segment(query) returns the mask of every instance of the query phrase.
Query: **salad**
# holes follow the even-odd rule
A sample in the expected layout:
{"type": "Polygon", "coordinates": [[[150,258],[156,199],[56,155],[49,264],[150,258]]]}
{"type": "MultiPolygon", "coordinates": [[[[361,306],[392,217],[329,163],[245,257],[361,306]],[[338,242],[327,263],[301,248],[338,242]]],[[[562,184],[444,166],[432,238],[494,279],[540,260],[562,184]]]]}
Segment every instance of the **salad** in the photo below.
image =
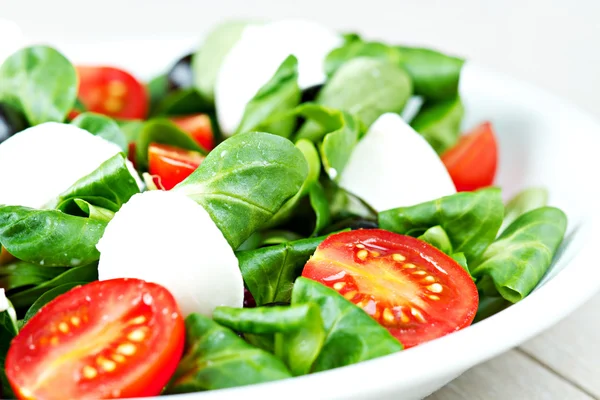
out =
{"type": "Polygon", "coordinates": [[[458,88],[464,60],[433,50],[372,41],[355,34],[341,34],[309,21],[283,20],[271,22],[226,22],[214,29],[195,52],[176,61],[170,70],[145,83],[127,71],[109,66],[75,65],[51,46],[22,47],[0,65],[0,379],[3,398],[38,399],[139,397],[213,390],[272,381],[320,372],[399,352],[464,328],[522,300],[533,291],[548,270],[565,234],[567,219],[563,211],[548,205],[544,188],[527,188],[505,204],[495,181],[499,150],[491,122],[461,130],[464,109],[458,88]]]}

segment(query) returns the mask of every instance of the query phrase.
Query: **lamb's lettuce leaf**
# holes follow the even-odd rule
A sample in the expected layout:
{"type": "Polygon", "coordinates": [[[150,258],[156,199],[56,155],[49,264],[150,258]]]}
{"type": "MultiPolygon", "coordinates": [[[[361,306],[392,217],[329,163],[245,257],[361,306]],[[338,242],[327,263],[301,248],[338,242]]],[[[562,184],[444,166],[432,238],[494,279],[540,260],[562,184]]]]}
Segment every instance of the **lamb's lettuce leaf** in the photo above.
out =
{"type": "Polygon", "coordinates": [[[295,56],[290,55],[281,65],[270,80],[264,85],[260,89],[257,93],[246,106],[244,114],[236,132],[240,133],[254,131],[262,131],[267,132],[285,137],[289,137],[292,133],[295,127],[296,119],[293,115],[279,119],[275,122],[270,123],[268,122],[273,115],[282,114],[294,109],[299,104],[301,97],[301,93],[298,83],[298,62],[295,56]]]}
{"type": "Polygon", "coordinates": [[[100,220],[70,215],[57,210],[41,210],[18,206],[0,206],[0,243],[11,254],[21,260],[40,265],[49,266],[76,266],[88,264],[99,259],[99,253],[95,246],[103,234],[107,223],[100,220]]]}
{"type": "Polygon", "coordinates": [[[473,275],[479,279],[490,279],[498,293],[508,301],[515,303],[527,296],[538,284],[544,276],[551,264],[555,254],[563,239],[567,225],[567,216],[560,210],[553,207],[541,207],[523,214],[512,223],[502,233],[484,252],[480,262],[472,270],[473,275]]]}
{"type": "Polygon", "coordinates": [[[454,252],[463,252],[469,264],[476,262],[486,249],[494,240],[502,223],[504,208],[500,192],[498,188],[487,188],[472,192],[462,192],[435,200],[407,207],[402,207],[380,212],[378,217],[380,228],[416,237],[420,236],[431,227],[441,226],[449,237],[454,252]]]}
{"type": "Polygon", "coordinates": [[[271,134],[256,132],[250,132],[236,135],[223,142],[209,154],[200,166],[185,180],[173,189],[187,195],[205,208],[233,248],[237,249],[241,244],[275,215],[286,202],[298,193],[305,181],[308,174],[307,162],[301,151],[287,139],[271,134]]]}
{"type": "Polygon", "coordinates": [[[255,300],[258,306],[275,302],[290,302],[292,290],[296,278],[300,275],[305,264],[326,236],[314,238],[303,239],[236,253],[244,281],[255,300]]]}
{"type": "Polygon", "coordinates": [[[35,125],[47,122],[63,122],[75,104],[78,86],[78,78],[74,67],[63,55],[53,48],[45,46],[34,46],[21,49],[6,59],[0,67],[0,101],[7,103],[23,112],[30,124],[35,125]]]}
{"type": "Polygon", "coordinates": [[[186,342],[183,356],[171,381],[166,389],[166,393],[170,394],[194,392],[228,388],[272,381],[291,377],[289,370],[278,358],[263,350],[250,345],[232,331],[220,325],[209,318],[196,314],[192,314],[186,318],[186,342]]]}
{"type": "Polygon", "coordinates": [[[411,122],[412,127],[423,136],[439,155],[456,144],[459,138],[461,122],[464,114],[464,108],[459,96],[447,100],[435,102],[426,102],[411,122]]]}
{"type": "Polygon", "coordinates": [[[115,121],[108,117],[100,114],[89,112],[84,112],[76,117],[71,123],[72,124],[81,128],[93,134],[116,144],[125,152],[128,148],[128,144],[127,139],[119,126],[115,121]]]}
{"type": "Polygon", "coordinates": [[[530,187],[518,193],[511,199],[508,202],[505,206],[505,214],[503,224],[501,230],[502,231],[519,217],[524,214],[535,209],[546,206],[548,201],[548,192],[545,188],[537,187],[530,187]]]}

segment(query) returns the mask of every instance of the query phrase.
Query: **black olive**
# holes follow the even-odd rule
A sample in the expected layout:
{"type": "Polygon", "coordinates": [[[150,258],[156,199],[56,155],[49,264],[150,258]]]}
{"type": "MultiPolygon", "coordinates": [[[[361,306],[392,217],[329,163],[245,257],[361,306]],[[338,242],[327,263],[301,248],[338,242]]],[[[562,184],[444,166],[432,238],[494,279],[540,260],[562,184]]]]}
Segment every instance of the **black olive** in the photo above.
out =
{"type": "Polygon", "coordinates": [[[310,87],[302,91],[301,102],[302,103],[308,102],[312,102],[316,100],[316,98],[323,86],[324,85],[316,85],[311,87],[310,87]]]}
{"type": "Polygon", "coordinates": [[[250,291],[246,288],[244,288],[244,296],[243,307],[246,308],[252,308],[256,307],[256,302],[253,296],[250,291]]]}
{"type": "Polygon", "coordinates": [[[28,127],[27,123],[23,115],[18,111],[12,107],[4,103],[0,103],[0,144],[16,133],[21,131],[28,127]]]}
{"type": "Polygon", "coordinates": [[[193,87],[193,73],[191,65],[192,58],[192,54],[189,54],[179,59],[167,74],[168,82],[168,90],[171,91],[182,89],[187,89],[193,87]]]}
{"type": "Polygon", "coordinates": [[[356,230],[361,229],[375,229],[379,228],[378,223],[374,220],[358,217],[351,217],[340,221],[328,227],[323,233],[327,234],[335,232],[346,229],[356,230]]]}

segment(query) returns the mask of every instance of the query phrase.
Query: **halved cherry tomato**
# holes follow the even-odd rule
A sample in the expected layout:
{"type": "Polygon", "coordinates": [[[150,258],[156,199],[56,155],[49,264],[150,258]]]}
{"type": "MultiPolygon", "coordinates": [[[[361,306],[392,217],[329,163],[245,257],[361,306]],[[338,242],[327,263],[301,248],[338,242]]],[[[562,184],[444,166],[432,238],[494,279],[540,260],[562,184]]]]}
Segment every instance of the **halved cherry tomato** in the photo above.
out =
{"type": "Polygon", "coordinates": [[[132,163],[135,168],[137,168],[137,164],[136,153],[137,146],[135,141],[129,142],[127,156],[128,160],[132,163]]]}
{"type": "Polygon", "coordinates": [[[121,119],[144,119],[148,111],[148,94],[144,85],[126,71],[112,67],[90,67],[78,66],[77,70],[79,77],[79,87],[78,98],[88,111],[99,113],[121,119]]]}
{"type": "Polygon", "coordinates": [[[187,133],[203,148],[208,151],[212,150],[215,146],[214,138],[211,121],[209,116],[205,114],[198,114],[194,115],[181,117],[174,117],[169,119],[178,126],[182,130],[187,133]]]}
{"type": "Polygon", "coordinates": [[[149,173],[153,176],[155,184],[160,188],[167,190],[171,189],[190,175],[201,163],[205,158],[201,153],[172,146],[155,143],[151,143],[148,150],[149,173]]]}
{"type": "Polygon", "coordinates": [[[497,144],[491,123],[487,122],[480,125],[468,133],[462,136],[457,144],[442,155],[441,158],[447,169],[456,187],[457,191],[471,191],[488,186],[492,185],[495,177],[498,161],[498,153],[497,144]]]}
{"type": "Polygon", "coordinates": [[[184,321],[174,298],[163,286],[134,279],[115,279],[104,281],[97,281],[74,289],[58,297],[46,305],[29,321],[12,341],[6,360],[6,374],[15,394],[21,399],[86,399],[151,396],[159,394],[174,372],[183,352],[185,333],[184,321]]]}
{"type": "Polygon", "coordinates": [[[365,229],[333,234],[322,242],[304,268],[302,275],[334,289],[346,298],[360,307],[394,335],[407,348],[440,337],[470,325],[475,316],[478,305],[478,295],[476,287],[468,273],[452,259],[437,249],[421,240],[379,229],[365,229]]]}

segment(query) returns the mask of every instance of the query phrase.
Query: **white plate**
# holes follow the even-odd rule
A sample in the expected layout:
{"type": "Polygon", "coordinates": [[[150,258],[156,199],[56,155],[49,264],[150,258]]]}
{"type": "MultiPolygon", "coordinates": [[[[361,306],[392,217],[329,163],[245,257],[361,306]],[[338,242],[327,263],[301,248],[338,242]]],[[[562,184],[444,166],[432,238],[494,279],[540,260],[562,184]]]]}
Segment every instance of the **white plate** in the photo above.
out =
{"type": "MultiPolygon", "coordinates": [[[[540,286],[525,300],[488,319],[461,331],[393,355],[322,373],[275,382],[231,389],[165,397],[179,400],[254,399],[385,399],[418,399],[430,394],[466,370],[523,342],[554,324],[573,311],[600,288],[600,273],[593,250],[600,238],[597,225],[600,161],[598,156],[600,124],[568,103],[534,87],[468,63],[463,70],[460,90],[466,107],[465,129],[485,120],[491,120],[499,136],[500,158],[498,182],[506,198],[529,185],[542,185],[550,190],[550,203],[563,209],[569,218],[567,235],[551,269],[540,286]]],[[[154,41],[126,41],[97,44],[74,44],[59,46],[75,62],[114,64],[126,67],[144,79],[166,68],[198,41],[194,39],[154,41]]]]}

